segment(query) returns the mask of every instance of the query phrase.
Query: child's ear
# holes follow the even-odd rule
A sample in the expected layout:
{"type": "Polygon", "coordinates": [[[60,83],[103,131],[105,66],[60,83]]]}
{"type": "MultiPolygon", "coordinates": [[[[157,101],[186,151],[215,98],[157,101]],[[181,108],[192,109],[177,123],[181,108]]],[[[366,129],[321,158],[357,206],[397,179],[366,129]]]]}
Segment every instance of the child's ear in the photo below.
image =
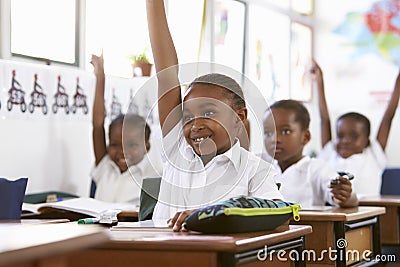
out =
{"type": "Polygon", "coordinates": [[[244,107],[236,110],[237,118],[238,118],[237,123],[244,123],[247,118],[247,116],[248,112],[246,107],[244,107]]]}
{"type": "Polygon", "coordinates": [[[303,136],[303,140],[302,144],[305,145],[310,141],[311,137],[311,133],[309,129],[307,129],[306,131],[305,129],[303,136]]]}
{"type": "Polygon", "coordinates": [[[150,147],[150,142],[147,141],[145,145],[146,145],[146,152],[148,152],[149,151],[151,146],[150,147]]]}

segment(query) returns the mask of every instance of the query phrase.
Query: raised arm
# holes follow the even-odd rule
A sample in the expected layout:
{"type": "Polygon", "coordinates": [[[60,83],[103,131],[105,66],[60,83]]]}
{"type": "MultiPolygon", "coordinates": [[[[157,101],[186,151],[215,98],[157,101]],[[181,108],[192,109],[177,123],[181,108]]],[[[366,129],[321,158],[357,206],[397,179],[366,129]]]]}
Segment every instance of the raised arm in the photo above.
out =
{"type": "Polygon", "coordinates": [[[92,55],[91,63],[94,67],[94,72],[96,79],[96,84],[94,100],[93,109],[93,115],[92,119],[93,129],[93,134],[92,132],[95,159],[96,166],[107,153],[105,133],[104,124],[105,118],[104,95],[105,87],[105,83],[104,64],[103,55],[100,56],[92,55]]]}
{"type": "Polygon", "coordinates": [[[321,129],[321,144],[323,148],[332,138],[331,130],[331,126],[328,109],[326,101],[324,87],[323,74],[321,69],[314,59],[313,59],[311,71],[310,71],[317,85],[318,99],[319,110],[321,122],[320,121],[321,129]]]}
{"type": "Polygon", "coordinates": [[[163,136],[167,135],[172,128],[182,119],[182,111],[181,102],[182,104],[181,94],[178,77],[178,59],[171,35],[169,30],[165,12],[164,1],[162,0],[147,0],[146,3],[148,26],[152,51],[154,59],[158,82],[158,108],[160,123],[162,130],[163,136]]]}
{"type": "Polygon", "coordinates": [[[400,70],[396,79],[395,86],[382,119],[378,130],[377,136],[377,140],[381,146],[383,150],[385,150],[387,143],[388,138],[390,131],[393,117],[394,117],[398,105],[400,93],[400,70]]]}

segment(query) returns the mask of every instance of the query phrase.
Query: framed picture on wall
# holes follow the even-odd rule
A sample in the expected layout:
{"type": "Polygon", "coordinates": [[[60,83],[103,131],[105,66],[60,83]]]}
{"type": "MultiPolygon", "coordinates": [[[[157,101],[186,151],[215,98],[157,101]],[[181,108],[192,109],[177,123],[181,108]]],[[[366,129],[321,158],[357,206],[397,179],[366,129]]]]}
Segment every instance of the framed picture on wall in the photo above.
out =
{"type": "Polygon", "coordinates": [[[289,98],[289,67],[289,63],[290,59],[288,51],[290,46],[290,27],[291,23],[290,18],[286,15],[262,6],[249,5],[248,12],[249,23],[248,32],[248,59],[246,72],[250,79],[255,82],[259,89],[263,94],[265,98],[272,102],[281,99],[285,99],[289,98]]]}
{"type": "Polygon", "coordinates": [[[307,102],[312,100],[312,81],[309,72],[312,63],[313,53],[313,33],[311,27],[301,23],[292,21],[291,26],[290,58],[290,78],[291,98],[301,101],[307,102]]]}
{"type": "Polygon", "coordinates": [[[228,66],[240,72],[244,72],[244,49],[245,35],[246,13],[246,3],[238,0],[215,0],[214,5],[214,61],[217,63],[228,66]]]}

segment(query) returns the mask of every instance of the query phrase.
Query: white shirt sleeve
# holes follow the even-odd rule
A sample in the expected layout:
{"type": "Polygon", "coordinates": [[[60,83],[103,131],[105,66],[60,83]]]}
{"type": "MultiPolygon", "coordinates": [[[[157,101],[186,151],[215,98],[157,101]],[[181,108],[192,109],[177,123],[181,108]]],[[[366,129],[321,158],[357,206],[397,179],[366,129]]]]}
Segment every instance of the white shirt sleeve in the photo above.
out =
{"type": "Polygon", "coordinates": [[[371,149],[371,152],[376,160],[377,164],[383,169],[386,168],[387,164],[387,157],[384,151],[381,146],[377,140],[373,140],[372,142],[371,140],[370,146],[366,149],[371,149]]]}
{"type": "Polygon", "coordinates": [[[104,175],[104,173],[108,172],[108,171],[110,168],[110,164],[111,160],[108,154],[106,154],[101,160],[98,165],[93,167],[91,171],[90,175],[93,181],[95,181],[97,184],[101,180],[104,175]]]}

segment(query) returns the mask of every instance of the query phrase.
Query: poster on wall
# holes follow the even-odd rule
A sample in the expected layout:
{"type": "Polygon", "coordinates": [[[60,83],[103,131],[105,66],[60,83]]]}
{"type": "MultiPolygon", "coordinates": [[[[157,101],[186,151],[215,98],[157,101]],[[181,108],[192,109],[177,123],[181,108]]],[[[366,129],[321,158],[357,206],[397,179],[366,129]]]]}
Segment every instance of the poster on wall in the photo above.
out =
{"type": "Polygon", "coordinates": [[[29,99],[29,92],[30,88],[29,83],[29,67],[16,63],[6,63],[4,66],[4,78],[3,76],[5,87],[5,98],[2,102],[3,109],[7,111],[4,116],[6,118],[12,117],[19,118],[25,118],[27,114],[26,112],[29,99]]]}
{"type": "Polygon", "coordinates": [[[79,70],[60,69],[55,70],[53,74],[52,80],[51,106],[52,114],[59,117],[67,116],[72,119],[82,119],[88,121],[92,120],[90,114],[93,100],[94,88],[95,84],[94,79],[94,75],[91,73],[79,70]]]}
{"type": "Polygon", "coordinates": [[[70,112],[70,96],[64,84],[63,76],[60,74],[57,75],[56,90],[51,101],[51,109],[54,114],[60,113],[62,110],[67,116],[70,112]]]}
{"type": "Polygon", "coordinates": [[[342,23],[337,26],[333,31],[334,33],[344,37],[345,41],[343,43],[344,46],[350,46],[353,48],[352,59],[355,60],[360,57],[367,54],[374,54],[386,61],[394,64],[399,67],[400,65],[400,1],[394,0],[380,0],[372,3],[368,9],[348,12],[342,23]]]}
{"type": "Polygon", "coordinates": [[[26,118],[42,119],[48,117],[56,116],[61,118],[68,115],[74,115],[76,119],[81,119],[90,120],[89,111],[92,104],[92,99],[91,95],[93,91],[94,79],[93,74],[79,70],[72,70],[48,66],[30,64],[8,61],[4,61],[2,65],[2,92],[0,100],[2,105],[0,110],[4,119],[9,118],[13,118],[17,119],[26,118]]]}
{"type": "Polygon", "coordinates": [[[155,121],[155,115],[153,109],[153,105],[149,95],[149,90],[156,91],[154,86],[146,86],[148,79],[144,77],[140,77],[133,79],[129,79],[110,76],[106,76],[105,93],[106,121],[106,125],[109,123],[120,114],[127,114],[127,113],[140,115],[145,118],[149,125],[153,124],[155,121]]]}
{"type": "Polygon", "coordinates": [[[244,68],[244,63],[243,58],[244,54],[245,22],[246,4],[242,2],[233,0],[218,0],[214,2],[214,46],[215,62],[224,65],[229,66],[239,72],[243,72],[244,68]]]}
{"type": "Polygon", "coordinates": [[[278,99],[289,98],[289,53],[281,47],[289,47],[290,39],[289,30],[290,32],[290,21],[288,16],[260,6],[249,5],[249,30],[248,34],[249,38],[249,53],[248,74],[251,80],[256,84],[260,91],[267,100],[272,102],[278,99]],[[270,23],[272,21],[275,23],[270,23]]]}

